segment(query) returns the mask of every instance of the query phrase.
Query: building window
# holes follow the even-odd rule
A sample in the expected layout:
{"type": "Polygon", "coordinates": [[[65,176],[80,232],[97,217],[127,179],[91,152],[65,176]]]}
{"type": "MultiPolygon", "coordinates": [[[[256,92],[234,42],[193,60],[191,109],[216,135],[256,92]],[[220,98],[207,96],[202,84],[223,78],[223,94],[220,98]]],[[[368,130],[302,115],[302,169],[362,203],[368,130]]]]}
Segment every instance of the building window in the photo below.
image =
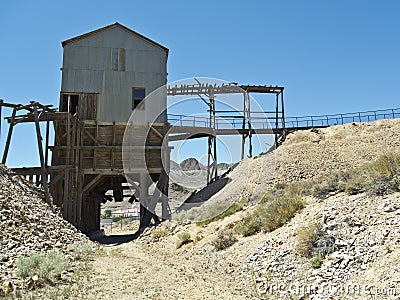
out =
{"type": "Polygon", "coordinates": [[[145,98],[145,89],[143,88],[139,88],[133,87],[132,90],[132,109],[136,109],[137,108],[143,110],[144,110],[144,103],[143,99],[145,98]]]}

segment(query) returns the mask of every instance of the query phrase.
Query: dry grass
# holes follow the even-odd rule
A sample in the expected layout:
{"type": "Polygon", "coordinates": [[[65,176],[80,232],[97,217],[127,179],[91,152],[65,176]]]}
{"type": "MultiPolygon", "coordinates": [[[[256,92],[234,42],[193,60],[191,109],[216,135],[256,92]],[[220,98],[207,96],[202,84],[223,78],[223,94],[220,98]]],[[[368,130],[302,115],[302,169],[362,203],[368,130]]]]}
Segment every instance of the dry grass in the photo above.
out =
{"type": "Polygon", "coordinates": [[[186,232],[187,231],[182,231],[177,235],[178,237],[178,239],[176,243],[176,248],[178,249],[184,245],[190,243],[194,241],[192,239],[190,233],[186,232]]]}
{"type": "Polygon", "coordinates": [[[244,236],[249,236],[257,233],[261,231],[270,232],[286,224],[296,213],[304,207],[305,202],[301,196],[296,196],[280,195],[269,202],[260,204],[256,209],[235,226],[235,231],[244,236]]]}
{"type": "Polygon", "coordinates": [[[63,258],[62,255],[54,251],[49,251],[46,255],[42,254],[34,253],[27,257],[22,257],[18,258],[16,262],[17,270],[17,275],[22,278],[32,277],[36,275],[43,279],[49,279],[58,276],[67,269],[68,265],[68,261],[63,258]]]}
{"type": "Polygon", "coordinates": [[[211,243],[215,248],[218,251],[225,249],[231,246],[238,241],[236,237],[234,235],[232,230],[225,230],[227,231],[223,231],[219,232],[217,236],[211,243]]]}

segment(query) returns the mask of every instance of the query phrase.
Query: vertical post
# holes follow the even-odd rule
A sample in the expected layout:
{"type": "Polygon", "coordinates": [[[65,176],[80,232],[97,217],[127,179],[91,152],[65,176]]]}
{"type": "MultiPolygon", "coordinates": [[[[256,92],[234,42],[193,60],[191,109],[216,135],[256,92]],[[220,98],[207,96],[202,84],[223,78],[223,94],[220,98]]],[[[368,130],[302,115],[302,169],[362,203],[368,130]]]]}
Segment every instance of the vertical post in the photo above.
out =
{"type": "MultiPolygon", "coordinates": [[[[93,170],[97,169],[96,168],[97,162],[97,154],[96,147],[94,147],[93,154],[93,170]]],[[[98,133],[99,129],[97,119],[95,122],[95,139],[98,140],[98,133]]]]}
{"type": "Polygon", "coordinates": [[[46,126],[46,131],[45,148],[45,165],[47,168],[48,164],[48,154],[49,150],[48,152],[49,144],[49,120],[47,115],[46,126]]]}
{"type": "Polygon", "coordinates": [[[215,110],[215,105],[213,91],[211,91],[211,95],[209,97],[210,123],[211,134],[208,138],[208,160],[207,179],[207,183],[211,183],[212,181],[216,180],[218,176],[217,169],[217,153],[216,144],[215,123],[216,119],[215,110]]]}
{"type": "Polygon", "coordinates": [[[285,122],[284,107],[284,93],[282,89],[281,94],[281,108],[282,124],[282,128],[285,132],[285,122]]]}
{"type": "MultiPolygon", "coordinates": [[[[70,175],[69,177],[70,171],[70,155],[69,153],[71,140],[70,142],[70,113],[68,113],[66,117],[67,117],[66,124],[67,144],[66,147],[66,164],[64,180],[64,184],[63,203],[63,215],[64,219],[67,219],[68,215],[69,195],[69,181],[70,175]]],[[[69,110],[69,104],[67,107],[68,107],[69,110]]]]}
{"type": "Polygon", "coordinates": [[[248,92],[246,92],[247,104],[247,117],[249,133],[248,132],[249,138],[249,156],[251,159],[252,155],[252,134],[251,117],[251,113],[250,100],[250,96],[248,92]]]}
{"type": "Polygon", "coordinates": [[[33,109],[34,107],[34,117],[36,130],[38,146],[40,163],[41,165],[41,173],[42,171],[41,178],[42,184],[43,190],[44,188],[46,203],[51,204],[48,186],[47,179],[47,170],[43,153],[42,137],[40,131],[40,127],[37,106],[35,102],[33,109]]]}
{"type": "Polygon", "coordinates": [[[14,126],[15,126],[15,118],[17,110],[17,108],[14,108],[13,111],[10,122],[7,138],[4,151],[2,160],[2,164],[5,166],[8,153],[11,140],[11,138],[14,126]]]}
{"type": "Polygon", "coordinates": [[[246,136],[244,132],[245,128],[245,122],[246,104],[246,92],[244,92],[243,95],[243,112],[242,127],[243,132],[242,136],[241,159],[242,160],[244,159],[245,149],[245,142],[246,136]]]}
{"type": "Polygon", "coordinates": [[[116,122],[114,121],[113,120],[112,137],[112,141],[111,158],[111,170],[115,169],[114,168],[114,155],[115,157],[114,152],[115,154],[114,150],[116,139],[116,122]]]}
{"type": "Polygon", "coordinates": [[[275,149],[278,145],[277,146],[278,142],[278,127],[279,111],[279,95],[277,92],[276,97],[276,103],[275,120],[275,127],[276,131],[275,136],[275,149]]]}

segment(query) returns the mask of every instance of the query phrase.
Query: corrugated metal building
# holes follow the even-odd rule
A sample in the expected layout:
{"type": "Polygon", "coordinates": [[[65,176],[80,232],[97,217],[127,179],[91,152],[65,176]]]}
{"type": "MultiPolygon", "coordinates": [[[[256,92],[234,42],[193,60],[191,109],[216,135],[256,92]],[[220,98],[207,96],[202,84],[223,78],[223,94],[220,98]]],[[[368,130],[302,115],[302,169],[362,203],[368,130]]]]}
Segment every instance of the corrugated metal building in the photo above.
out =
{"type": "MultiPolygon", "coordinates": [[[[167,79],[167,71],[166,67],[168,55],[168,49],[153,41],[118,23],[116,23],[62,42],[63,50],[62,80],[60,106],[60,111],[68,111],[68,105],[71,111],[78,110],[81,119],[94,119],[98,121],[117,122],[127,122],[131,112],[145,96],[166,83],[167,79]],[[85,102],[83,106],[79,104],[85,102]]],[[[152,111],[164,111],[166,100],[151,104],[156,107],[144,107],[147,115],[152,111]]],[[[167,120],[158,120],[162,122],[167,120]]]]}
{"type": "MultiPolygon", "coordinates": [[[[168,129],[166,114],[166,91],[157,94],[157,101],[142,102],[145,97],[158,88],[166,84],[167,73],[166,69],[168,49],[120,24],[116,23],[62,42],[63,50],[62,83],[60,97],[60,111],[53,120],[55,131],[55,144],[51,147],[52,153],[51,182],[50,189],[55,204],[62,208],[64,217],[84,232],[89,234],[97,231],[100,227],[100,203],[110,200],[106,193],[111,190],[114,201],[124,201],[127,178],[124,162],[128,164],[130,184],[136,184],[135,197],[141,201],[141,225],[147,225],[155,215],[146,212],[154,211],[150,205],[157,203],[161,194],[155,193],[149,195],[149,186],[156,182],[162,191],[167,193],[168,182],[162,157],[168,163],[170,150],[163,141],[168,129]],[[135,115],[135,125],[139,124],[134,134],[135,138],[146,137],[145,145],[134,145],[124,152],[129,154],[128,160],[123,157],[123,137],[131,111],[136,108],[144,112],[135,115]],[[160,112],[165,112],[156,119],[160,112]]],[[[168,198],[163,197],[163,216],[167,215],[168,198]]]]}

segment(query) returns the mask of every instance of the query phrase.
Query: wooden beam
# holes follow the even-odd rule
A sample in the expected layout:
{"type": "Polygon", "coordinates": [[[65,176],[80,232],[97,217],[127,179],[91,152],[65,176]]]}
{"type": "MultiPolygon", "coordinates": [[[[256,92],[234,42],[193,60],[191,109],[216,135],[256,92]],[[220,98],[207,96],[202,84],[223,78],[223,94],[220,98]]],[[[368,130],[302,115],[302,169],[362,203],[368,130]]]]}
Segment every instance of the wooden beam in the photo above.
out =
{"type": "Polygon", "coordinates": [[[96,183],[100,180],[103,175],[102,174],[98,174],[94,179],[85,186],[84,186],[82,190],[82,194],[86,193],[87,192],[94,187],[96,183]]]}
{"type": "Polygon", "coordinates": [[[40,131],[40,126],[38,118],[38,112],[37,107],[38,106],[34,105],[34,114],[36,131],[38,147],[39,152],[39,156],[41,167],[41,171],[42,186],[44,190],[46,201],[49,205],[51,202],[48,185],[47,180],[47,172],[43,152],[42,137],[40,131]]]}
{"type": "Polygon", "coordinates": [[[7,138],[4,151],[2,160],[2,164],[5,166],[8,153],[11,140],[12,132],[13,132],[13,128],[15,124],[14,121],[17,110],[18,109],[14,108],[13,111],[11,118],[11,121],[9,127],[7,138]]]}
{"type": "Polygon", "coordinates": [[[156,132],[156,136],[157,134],[162,140],[164,137],[164,135],[160,133],[157,129],[152,126],[150,128],[155,134],[156,132]]]}

